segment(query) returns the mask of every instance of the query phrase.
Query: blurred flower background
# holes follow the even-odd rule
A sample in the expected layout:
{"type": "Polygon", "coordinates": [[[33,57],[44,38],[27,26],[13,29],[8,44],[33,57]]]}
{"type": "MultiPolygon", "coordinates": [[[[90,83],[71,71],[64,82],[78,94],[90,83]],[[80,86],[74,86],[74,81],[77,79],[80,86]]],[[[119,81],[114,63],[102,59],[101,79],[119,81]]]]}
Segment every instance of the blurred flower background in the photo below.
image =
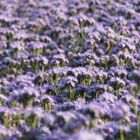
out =
{"type": "Polygon", "coordinates": [[[140,0],[45,0],[0,0],[0,140],[92,140],[140,140],[140,0]]]}

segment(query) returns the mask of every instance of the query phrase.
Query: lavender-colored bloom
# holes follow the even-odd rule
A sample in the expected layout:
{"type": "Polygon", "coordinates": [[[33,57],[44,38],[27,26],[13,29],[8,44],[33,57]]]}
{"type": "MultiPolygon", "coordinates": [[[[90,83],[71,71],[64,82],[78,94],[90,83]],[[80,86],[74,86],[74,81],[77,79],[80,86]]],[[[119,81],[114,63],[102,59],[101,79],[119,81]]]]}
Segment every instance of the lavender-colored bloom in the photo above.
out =
{"type": "Polygon", "coordinates": [[[35,98],[39,98],[40,94],[37,89],[30,87],[25,87],[23,88],[18,90],[14,90],[10,96],[9,97],[9,102],[12,104],[13,101],[16,101],[24,105],[24,107],[27,106],[32,105],[33,101],[35,98]]]}
{"type": "Polygon", "coordinates": [[[58,104],[57,106],[57,110],[60,111],[65,111],[74,110],[76,108],[74,103],[70,102],[66,102],[65,104],[65,102],[62,104],[58,104]]]}
{"type": "Polygon", "coordinates": [[[100,95],[99,96],[99,101],[106,101],[112,103],[114,103],[117,99],[118,98],[114,95],[106,92],[100,95]]]}
{"type": "Polygon", "coordinates": [[[95,20],[93,18],[87,17],[87,16],[83,14],[79,14],[77,17],[78,21],[81,27],[82,23],[84,25],[82,26],[94,25],[95,24],[95,20]]]}
{"type": "Polygon", "coordinates": [[[29,45],[29,49],[30,49],[34,51],[40,49],[44,48],[43,47],[43,43],[39,42],[30,42],[29,45]]]}
{"type": "Polygon", "coordinates": [[[121,79],[117,77],[116,79],[116,77],[112,77],[109,82],[109,83],[115,90],[119,90],[119,89],[124,87],[125,86],[125,82],[121,79]]]}
{"type": "Polygon", "coordinates": [[[33,114],[34,115],[35,115],[40,119],[44,117],[44,113],[43,109],[38,107],[32,108],[29,107],[24,110],[25,116],[29,116],[33,114]]]}
{"type": "Polygon", "coordinates": [[[46,95],[42,95],[41,99],[42,103],[44,101],[49,102],[53,102],[53,100],[50,96],[46,95]]]}
{"type": "Polygon", "coordinates": [[[126,104],[120,101],[120,102],[115,103],[113,107],[110,112],[106,113],[111,117],[109,118],[112,118],[116,120],[121,119],[125,119],[128,115],[129,117],[130,111],[130,107],[126,104]]]}
{"type": "Polygon", "coordinates": [[[67,63],[65,64],[69,63],[68,59],[66,58],[64,54],[57,54],[59,55],[54,55],[51,61],[51,63],[55,63],[55,61],[58,61],[60,63],[67,63]]]}
{"type": "Polygon", "coordinates": [[[137,107],[135,106],[139,103],[138,102],[135,98],[134,96],[127,94],[129,95],[125,95],[121,97],[122,101],[126,102],[128,104],[133,106],[131,107],[137,107]]]}
{"type": "Polygon", "coordinates": [[[130,78],[134,81],[139,85],[140,81],[140,74],[139,70],[135,70],[131,73],[130,78]]]}
{"type": "Polygon", "coordinates": [[[114,75],[119,77],[122,78],[126,78],[127,74],[127,71],[125,69],[121,68],[114,67],[116,68],[111,68],[112,72],[113,70],[114,75]]]}
{"type": "Polygon", "coordinates": [[[20,51],[24,50],[24,43],[19,41],[14,41],[16,42],[12,42],[9,44],[9,48],[15,51],[20,51]]]}
{"type": "Polygon", "coordinates": [[[76,78],[72,76],[68,76],[67,78],[63,78],[60,82],[59,86],[60,88],[64,88],[68,86],[75,87],[75,86],[77,83],[78,82],[76,78]]]}
{"type": "Polygon", "coordinates": [[[94,137],[94,140],[103,140],[103,137],[101,135],[97,134],[93,131],[90,131],[82,129],[82,131],[81,129],[79,133],[74,135],[74,139],[82,140],[86,140],[84,139],[88,140],[92,140],[94,137]]]}
{"type": "Polygon", "coordinates": [[[108,112],[110,107],[109,106],[106,102],[99,103],[97,102],[93,102],[95,103],[90,103],[84,106],[81,110],[82,113],[88,116],[88,115],[92,118],[98,118],[102,117],[108,112]]]}
{"type": "Polygon", "coordinates": [[[41,87],[41,91],[44,93],[46,93],[53,92],[51,93],[55,92],[55,85],[51,85],[53,84],[49,85],[45,85],[41,87]]]}

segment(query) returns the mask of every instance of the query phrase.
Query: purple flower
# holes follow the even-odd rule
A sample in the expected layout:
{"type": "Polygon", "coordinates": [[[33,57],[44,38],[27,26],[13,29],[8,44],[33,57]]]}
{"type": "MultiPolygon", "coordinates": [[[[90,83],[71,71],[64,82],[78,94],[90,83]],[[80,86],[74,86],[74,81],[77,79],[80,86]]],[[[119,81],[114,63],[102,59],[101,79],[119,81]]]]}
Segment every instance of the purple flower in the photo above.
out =
{"type": "Polygon", "coordinates": [[[108,117],[116,120],[124,119],[125,120],[128,115],[129,117],[130,113],[130,109],[129,105],[126,104],[121,101],[118,101],[120,102],[116,102],[113,106],[112,109],[108,112],[107,113],[108,115],[106,116],[110,116],[108,117]]]}
{"type": "Polygon", "coordinates": [[[75,85],[76,85],[78,81],[76,80],[78,79],[72,76],[67,76],[69,77],[63,78],[60,82],[59,86],[60,90],[62,88],[64,88],[68,86],[75,87],[75,85]]]}

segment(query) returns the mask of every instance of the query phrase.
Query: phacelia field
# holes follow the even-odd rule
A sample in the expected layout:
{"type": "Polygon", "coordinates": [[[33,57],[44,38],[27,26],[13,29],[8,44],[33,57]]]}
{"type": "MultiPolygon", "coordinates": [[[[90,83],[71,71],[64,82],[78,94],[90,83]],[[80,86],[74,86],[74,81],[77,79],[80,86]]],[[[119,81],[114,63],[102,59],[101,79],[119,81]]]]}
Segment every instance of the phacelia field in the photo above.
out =
{"type": "Polygon", "coordinates": [[[0,0],[0,140],[140,140],[140,0],[0,0]]]}

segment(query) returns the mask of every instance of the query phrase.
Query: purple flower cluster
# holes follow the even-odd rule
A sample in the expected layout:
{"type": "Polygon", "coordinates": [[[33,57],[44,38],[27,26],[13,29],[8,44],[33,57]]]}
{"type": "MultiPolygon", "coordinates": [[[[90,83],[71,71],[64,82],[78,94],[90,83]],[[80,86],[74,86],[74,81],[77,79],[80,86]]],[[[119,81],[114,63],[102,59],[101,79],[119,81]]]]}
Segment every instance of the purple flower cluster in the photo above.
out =
{"type": "Polygon", "coordinates": [[[3,140],[91,140],[115,140],[119,139],[124,140],[124,137],[129,140],[140,140],[140,134],[140,66],[140,0],[59,0],[0,0],[0,139],[3,140]],[[134,134],[139,136],[130,138],[128,135],[134,134]],[[137,129],[137,134],[135,133],[133,128],[137,129]]]}

